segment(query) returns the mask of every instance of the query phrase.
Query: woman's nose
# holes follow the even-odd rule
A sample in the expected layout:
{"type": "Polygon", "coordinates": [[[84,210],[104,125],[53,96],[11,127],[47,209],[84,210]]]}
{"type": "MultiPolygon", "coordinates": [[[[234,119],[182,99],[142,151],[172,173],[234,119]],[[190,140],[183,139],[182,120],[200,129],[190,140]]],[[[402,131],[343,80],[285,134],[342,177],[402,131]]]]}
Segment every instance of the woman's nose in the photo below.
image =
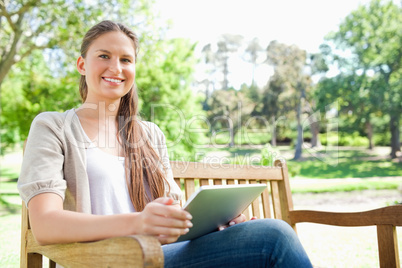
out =
{"type": "Polygon", "coordinates": [[[121,65],[119,60],[113,60],[110,65],[109,68],[110,71],[114,73],[112,74],[120,74],[122,72],[121,65]]]}

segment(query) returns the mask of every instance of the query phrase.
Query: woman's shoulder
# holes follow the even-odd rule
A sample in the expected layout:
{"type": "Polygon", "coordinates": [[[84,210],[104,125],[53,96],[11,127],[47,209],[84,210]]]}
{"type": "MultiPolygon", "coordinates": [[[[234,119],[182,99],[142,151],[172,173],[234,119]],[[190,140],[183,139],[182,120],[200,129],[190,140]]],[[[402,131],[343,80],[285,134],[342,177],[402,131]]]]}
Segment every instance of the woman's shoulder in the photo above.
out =
{"type": "Polygon", "coordinates": [[[74,111],[72,109],[64,112],[48,111],[39,113],[34,119],[33,122],[36,123],[40,122],[43,123],[64,123],[67,119],[74,111]]]}
{"type": "Polygon", "coordinates": [[[59,132],[64,130],[66,126],[70,126],[74,125],[76,121],[75,118],[75,113],[73,109],[63,112],[59,112],[51,111],[43,112],[37,115],[32,122],[31,129],[35,129],[43,131],[46,131],[46,129],[50,129],[54,132],[59,132]]]}

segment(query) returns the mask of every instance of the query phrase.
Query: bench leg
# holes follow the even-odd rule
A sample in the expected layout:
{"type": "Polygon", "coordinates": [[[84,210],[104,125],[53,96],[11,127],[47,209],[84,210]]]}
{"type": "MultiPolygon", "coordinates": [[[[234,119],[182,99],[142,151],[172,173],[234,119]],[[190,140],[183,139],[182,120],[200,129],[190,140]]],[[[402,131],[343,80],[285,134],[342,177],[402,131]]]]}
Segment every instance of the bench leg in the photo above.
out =
{"type": "Polygon", "coordinates": [[[399,258],[397,236],[396,227],[391,225],[377,225],[377,232],[379,252],[379,259],[381,268],[400,268],[400,263],[399,258]]]}
{"type": "Polygon", "coordinates": [[[42,268],[42,266],[43,256],[41,254],[33,253],[28,253],[27,259],[28,259],[27,267],[30,268],[42,268]]]}

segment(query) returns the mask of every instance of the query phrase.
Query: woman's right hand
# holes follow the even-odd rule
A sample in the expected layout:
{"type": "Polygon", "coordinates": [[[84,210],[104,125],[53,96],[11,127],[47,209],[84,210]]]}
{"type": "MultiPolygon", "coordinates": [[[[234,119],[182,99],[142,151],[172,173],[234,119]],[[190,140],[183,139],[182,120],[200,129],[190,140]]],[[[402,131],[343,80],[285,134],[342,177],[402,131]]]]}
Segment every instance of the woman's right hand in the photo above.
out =
{"type": "Polygon", "coordinates": [[[148,203],[138,217],[139,231],[138,229],[134,232],[143,234],[156,236],[162,245],[175,242],[179,236],[187,233],[192,226],[190,213],[189,213],[178,206],[172,205],[173,199],[164,197],[156,199],[152,202],[148,203]]]}

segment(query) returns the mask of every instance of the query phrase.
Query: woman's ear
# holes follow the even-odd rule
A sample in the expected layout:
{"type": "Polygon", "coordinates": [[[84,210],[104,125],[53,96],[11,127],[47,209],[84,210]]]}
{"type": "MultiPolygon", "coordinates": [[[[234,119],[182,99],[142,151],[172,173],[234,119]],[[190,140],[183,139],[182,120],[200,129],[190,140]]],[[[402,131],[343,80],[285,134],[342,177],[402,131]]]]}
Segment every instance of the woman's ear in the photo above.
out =
{"type": "Polygon", "coordinates": [[[85,75],[85,61],[83,57],[81,55],[77,60],[77,68],[78,72],[82,75],[85,75]]]}

